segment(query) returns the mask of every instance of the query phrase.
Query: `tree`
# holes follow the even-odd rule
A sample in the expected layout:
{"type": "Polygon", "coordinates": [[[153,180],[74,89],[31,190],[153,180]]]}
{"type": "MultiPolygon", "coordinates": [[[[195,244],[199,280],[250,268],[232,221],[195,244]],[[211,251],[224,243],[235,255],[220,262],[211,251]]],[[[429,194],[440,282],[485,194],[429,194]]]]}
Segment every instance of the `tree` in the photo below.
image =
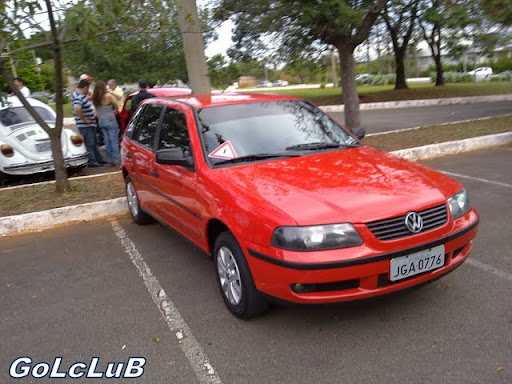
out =
{"type": "MultiPolygon", "coordinates": [[[[14,0],[8,4],[2,3],[4,11],[0,17],[1,31],[0,50],[2,54],[12,41],[12,37],[23,39],[22,25],[34,27],[38,24],[35,17],[37,12],[44,12],[48,18],[50,29],[48,40],[45,46],[51,46],[53,50],[55,73],[55,83],[57,91],[55,96],[57,117],[55,127],[51,128],[47,124],[32,107],[14,84],[12,77],[9,73],[7,66],[9,55],[3,54],[0,58],[0,69],[3,79],[9,86],[38,124],[43,128],[50,138],[55,169],[56,187],[57,192],[62,193],[68,188],[67,174],[64,165],[64,161],[61,143],[61,138],[63,123],[63,99],[62,62],[61,58],[62,44],[65,31],[64,26],[59,24],[55,17],[53,3],[49,0],[44,1],[45,9],[36,1],[14,0]]],[[[36,48],[37,45],[28,45],[12,51],[12,53],[23,52],[36,48]]]]}
{"type": "Polygon", "coordinates": [[[445,40],[443,34],[448,31],[455,34],[467,27],[471,22],[471,10],[476,0],[454,0],[450,1],[438,0],[421,0],[419,16],[421,30],[424,38],[428,44],[431,51],[431,54],[436,66],[436,86],[440,86],[444,85],[442,61],[442,51],[445,47],[445,40]]]}
{"type": "Polygon", "coordinates": [[[233,19],[235,25],[234,42],[239,51],[248,50],[253,57],[258,54],[267,55],[271,45],[276,45],[282,58],[291,57],[299,52],[309,54],[313,51],[325,49],[325,45],[336,47],[340,57],[343,98],[345,106],[345,125],[349,128],[360,127],[359,97],[356,90],[354,51],[367,37],[373,24],[388,0],[355,0],[351,1],[333,0],[250,0],[239,1],[233,0],[221,0],[216,10],[216,19],[221,20],[233,19]]]}
{"type": "Polygon", "coordinates": [[[114,78],[121,82],[135,82],[140,78],[145,78],[151,83],[174,81],[175,79],[188,80],[176,6],[171,2],[151,0],[153,1],[134,1],[127,3],[120,14],[113,14],[111,9],[99,8],[93,3],[80,3],[73,6],[73,17],[69,17],[70,29],[76,31],[81,37],[79,41],[66,46],[64,53],[64,63],[74,74],[89,73],[96,79],[106,80],[114,78]],[[94,25],[99,25],[105,28],[104,33],[97,37],[97,29],[84,30],[83,18],[95,19],[94,25]]]}
{"type": "Polygon", "coordinates": [[[504,26],[512,26],[512,2],[509,0],[480,0],[482,8],[485,13],[487,18],[492,21],[496,23],[500,24],[504,26]]]}
{"type": "Polygon", "coordinates": [[[401,0],[390,0],[382,12],[382,16],[385,22],[392,41],[396,65],[396,76],[395,89],[407,89],[405,69],[405,59],[408,46],[414,31],[418,8],[420,0],[407,1],[401,0]]]}

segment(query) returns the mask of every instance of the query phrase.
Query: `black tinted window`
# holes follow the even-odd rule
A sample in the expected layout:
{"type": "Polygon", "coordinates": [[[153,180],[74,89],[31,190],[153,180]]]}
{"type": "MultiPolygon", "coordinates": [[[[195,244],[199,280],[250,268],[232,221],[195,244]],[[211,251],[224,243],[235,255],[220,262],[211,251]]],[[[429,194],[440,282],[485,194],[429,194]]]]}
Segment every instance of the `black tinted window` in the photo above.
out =
{"type": "Polygon", "coordinates": [[[161,113],[163,107],[158,105],[152,105],[150,104],[145,106],[141,116],[138,117],[136,124],[135,129],[132,136],[133,140],[134,140],[147,147],[152,150],[156,131],[159,121],[161,113]]]}
{"type": "Polygon", "coordinates": [[[184,114],[181,112],[171,109],[167,109],[164,115],[161,130],[158,149],[182,148],[185,151],[189,150],[190,143],[188,131],[184,114]]]}
{"type": "MultiPolygon", "coordinates": [[[[0,111],[0,122],[5,126],[9,126],[27,122],[31,122],[35,120],[26,109],[25,107],[16,107],[14,108],[5,109],[0,111]]],[[[49,111],[44,108],[40,107],[33,107],[42,119],[46,121],[55,121],[54,115],[49,111]]]]}

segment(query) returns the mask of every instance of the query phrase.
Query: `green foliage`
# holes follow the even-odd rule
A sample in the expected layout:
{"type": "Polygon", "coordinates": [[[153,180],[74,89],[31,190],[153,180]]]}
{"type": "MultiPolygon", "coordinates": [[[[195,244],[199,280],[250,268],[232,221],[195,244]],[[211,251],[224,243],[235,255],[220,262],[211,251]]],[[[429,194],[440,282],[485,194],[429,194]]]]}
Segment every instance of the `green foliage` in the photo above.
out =
{"type": "MultiPolygon", "coordinates": [[[[473,82],[475,77],[466,73],[460,72],[446,71],[443,75],[446,83],[466,83],[473,82]]],[[[431,80],[435,83],[436,75],[433,71],[433,73],[431,73],[431,80]]]]}
{"type": "Polygon", "coordinates": [[[187,74],[178,22],[176,7],[159,0],[126,3],[121,12],[113,5],[118,2],[96,1],[94,7],[85,3],[76,4],[68,13],[68,20],[74,31],[82,37],[80,42],[65,46],[64,53],[65,64],[75,76],[87,73],[98,79],[106,80],[114,78],[121,82],[135,82],[140,78],[145,78],[151,83],[173,82],[178,78],[187,82],[187,74]],[[97,37],[98,28],[106,30],[97,37]],[[87,23],[82,22],[85,16],[87,23]]]}

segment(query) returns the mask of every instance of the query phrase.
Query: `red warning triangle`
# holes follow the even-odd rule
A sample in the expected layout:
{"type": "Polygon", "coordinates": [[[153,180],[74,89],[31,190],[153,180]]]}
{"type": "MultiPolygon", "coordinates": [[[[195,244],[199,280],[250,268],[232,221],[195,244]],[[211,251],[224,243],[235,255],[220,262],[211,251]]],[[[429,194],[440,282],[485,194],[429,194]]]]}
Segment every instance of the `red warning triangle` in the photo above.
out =
{"type": "Polygon", "coordinates": [[[230,141],[226,141],[214,150],[207,156],[211,158],[224,159],[231,159],[236,158],[238,157],[234,148],[230,141]]]}

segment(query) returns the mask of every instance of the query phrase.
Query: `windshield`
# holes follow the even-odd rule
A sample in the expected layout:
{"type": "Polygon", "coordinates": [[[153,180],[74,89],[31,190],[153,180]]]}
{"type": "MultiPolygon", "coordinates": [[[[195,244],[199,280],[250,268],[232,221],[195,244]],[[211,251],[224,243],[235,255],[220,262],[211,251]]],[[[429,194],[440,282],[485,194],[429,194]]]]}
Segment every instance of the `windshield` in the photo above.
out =
{"type": "Polygon", "coordinates": [[[320,110],[301,100],[286,100],[282,101],[259,102],[210,107],[200,110],[198,114],[202,125],[201,130],[202,138],[209,161],[213,164],[232,162],[240,163],[242,160],[253,161],[264,158],[296,156],[307,152],[316,151],[334,150],[358,145],[357,141],[335,122],[320,110]]]}
{"type": "MultiPolygon", "coordinates": [[[[14,107],[0,110],[0,121],[3,126],[11,126],[23,123],[29,122],[33,122],[34,119],[29,113],[25,107],[14,107]]],[[[40,107],[33,107],[36,111],[41,117],[44,121],[55,121],[54,115],[49,111],[44,108],[40,107]]]]}

